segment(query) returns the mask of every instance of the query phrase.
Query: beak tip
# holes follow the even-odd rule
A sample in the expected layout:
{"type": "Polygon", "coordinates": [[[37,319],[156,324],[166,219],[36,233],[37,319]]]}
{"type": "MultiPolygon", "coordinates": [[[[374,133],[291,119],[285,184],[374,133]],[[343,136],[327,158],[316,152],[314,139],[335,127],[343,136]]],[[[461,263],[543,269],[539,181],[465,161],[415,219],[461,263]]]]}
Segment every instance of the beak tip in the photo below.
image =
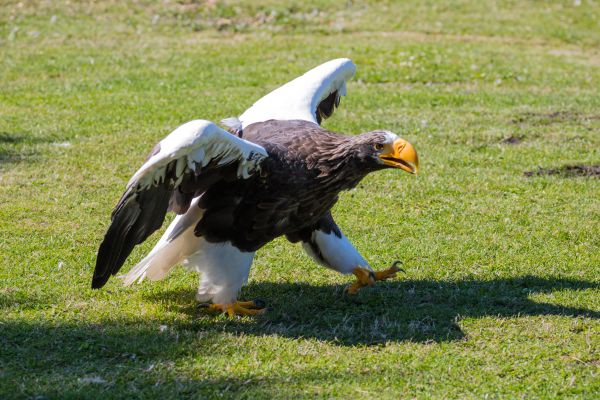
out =
{"type": "Polygon", "coordinates": [[[389,166],[402,169],[404,171],[414,175],[418,173],[419,167],[419,161],[417,153],[414,147],[407,141],[401,138],[397,138],[393,144],[393,150],[389,153],[379,157],[383,158],[383,162],[389,166]]]}

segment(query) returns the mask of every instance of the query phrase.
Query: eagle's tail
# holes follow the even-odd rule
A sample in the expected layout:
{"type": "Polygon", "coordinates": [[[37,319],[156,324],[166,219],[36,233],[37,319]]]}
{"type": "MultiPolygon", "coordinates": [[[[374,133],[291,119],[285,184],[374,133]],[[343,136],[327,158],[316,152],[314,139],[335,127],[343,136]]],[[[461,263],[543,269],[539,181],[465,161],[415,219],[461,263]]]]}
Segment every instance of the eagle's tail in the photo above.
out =
{"type": "Polygon", "coordinates": [[[137,281],[138,283],[142,281],[147,277],[151,280],[159,280],[165,277],[168,273],[180,260],[178,254],[177,243],[168,243],[159,243],[147,256],[128,272],[124,279],[124,285],[128,286],[137,281]]]}
{"type": "Polygon", "coordinates": [[[190,208],[186,214],[177,216],[172,222],[156,245],[145,258],[132,268],[124,278],[123,284],[128,286],[136,282],[140,282],[147,278],[153,281],[160,280],[167,276],[173,267],[180,263],[187,257],[195,252],[201,241],[194,234],[194,229],[195,225],[202,215],[203,211],[197,207],[197,203],[198,199],[195,199],[190,208]]]}

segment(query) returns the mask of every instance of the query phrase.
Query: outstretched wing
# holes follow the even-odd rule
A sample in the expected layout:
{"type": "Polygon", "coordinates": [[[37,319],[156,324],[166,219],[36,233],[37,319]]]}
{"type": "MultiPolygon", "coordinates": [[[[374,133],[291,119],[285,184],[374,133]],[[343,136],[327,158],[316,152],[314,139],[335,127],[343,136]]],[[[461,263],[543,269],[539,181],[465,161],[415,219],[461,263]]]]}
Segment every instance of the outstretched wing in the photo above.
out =
{"type": "MultiPolygon", "coordinates": [[[[346,95],[346,83],[355,74],[356,66],[350,59],[342,58],[332,60],[320,65],[301,76],[289,82],[268,94],[259,100],[239,117],[242,129],[251,124],[258,122],[263,122],[271,119],[284,120],[304,120],[319,124],[322,120],[331,116],[335,108],[339,105],[340,97],[346,95]]],[[[222,121],[230,126],[229,122],[222,121]]]]}
{"type": "Polygon", "coordinates": [[[329,211],[320,219],[314,227],[287,236],[288,240],[293,242],[302,241],[302,245],[307,254],[318,263],[329,268],[344,274],[351,274],[356,267],[371,269],[369,264],[349,241],[334,221],[329,211]]]}
{"type": "Polygon", "coordinates": [[[181,215],[187,211],[194,197],[200,194],[213,184],[224,179],[233,181],[247,179],[260,169],[261,161],[268,156],[265,149],[260,146],[236,137],[218,127],[210,121],[196,120],[182,125],[155,146],[152,154],[130,180],[124,193],[113,211],[110,226],[99,249],[92,284],[92,288],[101,288],[111,276],[117,273],[135,246],[143,241],[161,226],[169,209],[181,215]]]}

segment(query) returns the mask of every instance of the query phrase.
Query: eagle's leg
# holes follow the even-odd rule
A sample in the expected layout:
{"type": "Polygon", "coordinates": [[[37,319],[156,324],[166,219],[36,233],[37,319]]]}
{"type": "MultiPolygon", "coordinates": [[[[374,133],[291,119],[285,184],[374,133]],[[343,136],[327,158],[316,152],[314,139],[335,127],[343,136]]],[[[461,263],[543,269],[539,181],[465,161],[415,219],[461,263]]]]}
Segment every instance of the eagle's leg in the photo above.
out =
{"type": "Polygon", "coordinates": [[[374,285],[376,281],[386,280],[395,277],[398,272],[403,271],[403,269],[399,268],[400,261],[396,261],[390,268],[379,271],[373,271],[369,269],[360,267],[356,267],[352,272],[357,278],[357,281],[347,287],[346,292],[351,295],[357,294],[362,287],[374,285]]]}
{"type": "Polygon", "coordinates": [[[247,281],[254,254],[254,252],[246,252],[239,249],[229,242],[212,243],[201,238],[201,247],[183,262],[200,273],[200,282],[196,297],[200,307],[210,311],[225,313],[231,316],[238,315],[257,315],[265,312],[264,305],[259,301],[238,301],[237,297],[243,285],[247,281]]]}
{"type": "Polygon", "coordinates": [[[369,264],[360,254],[342,233],[333,220],[329,212],[320,219],[316,229],[303,236],[288,235],[288,239],[293,242],[299,239],[303,241],[302,245],[308,255],[320,264],[344,274],[354,274],[358,280],[346,288],[347,294],[356,294],[362,287],[374,285],[376,281],[385,280],[395,277],[398,271],[404,271],[397,266],[403,263],[399,261],[394,262],[390,268],[379,271],[374,271],[370,268],[369,264]]]}

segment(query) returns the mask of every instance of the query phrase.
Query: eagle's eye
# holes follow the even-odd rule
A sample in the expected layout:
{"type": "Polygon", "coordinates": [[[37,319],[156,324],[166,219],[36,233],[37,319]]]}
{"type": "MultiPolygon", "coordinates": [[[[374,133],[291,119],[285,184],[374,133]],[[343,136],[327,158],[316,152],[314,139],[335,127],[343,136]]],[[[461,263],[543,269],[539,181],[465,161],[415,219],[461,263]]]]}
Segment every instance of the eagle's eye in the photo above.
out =
{"type": "Polygon", "coordinates": [[[383,149],[384,147],[384,145],[380,143],[376,143],[375,145],[374,143],[374,148],[379,151],[383,149]]]}

